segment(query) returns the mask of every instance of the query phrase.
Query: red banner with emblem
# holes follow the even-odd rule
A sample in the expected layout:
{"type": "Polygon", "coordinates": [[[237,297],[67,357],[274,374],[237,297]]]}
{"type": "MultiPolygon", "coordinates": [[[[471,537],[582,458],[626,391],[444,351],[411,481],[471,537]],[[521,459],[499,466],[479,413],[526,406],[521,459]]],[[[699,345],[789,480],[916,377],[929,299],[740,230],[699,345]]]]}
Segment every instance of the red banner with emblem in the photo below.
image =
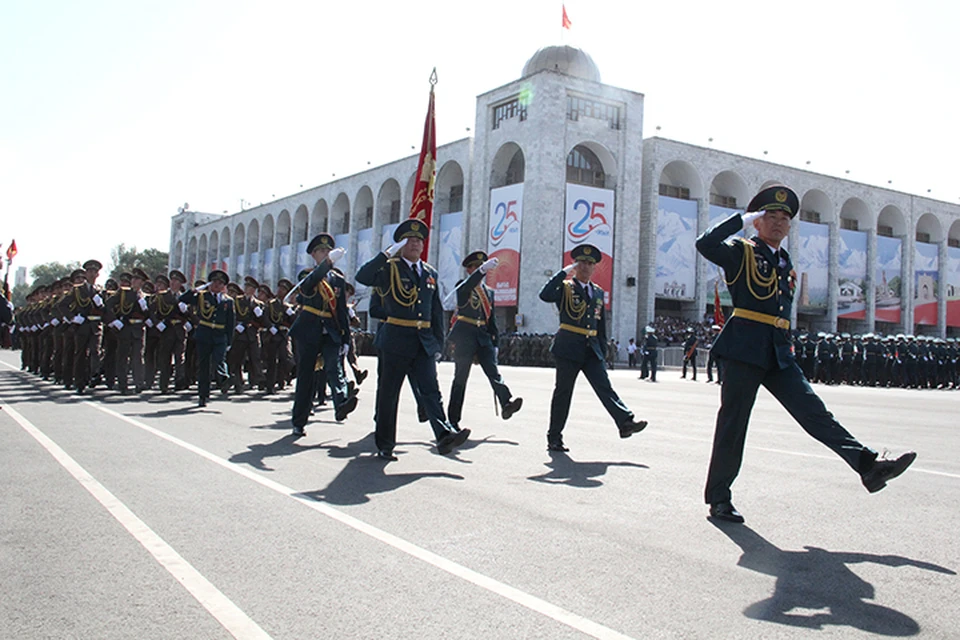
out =
{"type": "Polygon", "coordinates": [[[431,230],[436,170],[436,147],[434,87],[437,81],[435,68],[430,77],[431,87],[427,113],[424,126],[422,144],[415,179],[415,184],[410,213],[410,218],[420,220],[427,226],[428,234],[424,242],[421,258],[427,260],[429,248],[429,230],[431,230]]]}

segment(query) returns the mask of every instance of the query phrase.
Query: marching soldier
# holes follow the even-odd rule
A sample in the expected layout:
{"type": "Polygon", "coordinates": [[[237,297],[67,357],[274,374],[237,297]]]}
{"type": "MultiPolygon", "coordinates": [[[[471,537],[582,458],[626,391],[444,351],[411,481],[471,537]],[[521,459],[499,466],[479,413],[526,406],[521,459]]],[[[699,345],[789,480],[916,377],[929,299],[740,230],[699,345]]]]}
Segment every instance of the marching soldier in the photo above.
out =
{"type": "Polygon", "coordinates": [[[174,392],[186,388],[183,358],[185,335],[186,312],[190,307],[179,300],[184,292],[185,277],[179,270],[172,270],[168,276],[161,274],[156,277],[157,292],[154,297],[153,318],[154,327],[160,332],[160,338],[157,351],[158,383],[161,394],[170,393],[171,374],[174,382],[174,392]]]}
{"type": "Polygon", "coordinates": [[[96,283],[102,265],[99,261],[91,259],[83,264],[84,280],[73,287],[73,294],[75,314],[71,321],[76,325],[74,332],[74,380],[78,394],[83,394],[88,386],[93,388],[100,376],[101,363],[100,354],[104,300],[96,283]]]}
{"type": "Polygon", "coordinates": [[[289,328],[296,314],[292,306],[284,302],[284,298],[293,288],[293,283],[282,277],[277,284],[277,293],[275,297],[267,284],[261,284],[258,293],[262,302],[265,298],[265,313],[270,323],[263,337],[263,347],[262,351],[266,370],[266,394],[273,394],[284,385],[293,366],[288,337],[289,328]]]}
{"type": "Polygon", "coordinates": [[[150,281],[145,281],[140,289],[148,303],[148,316],[144,322],[144,389],[151,389],[156,379],[158,364],[158,351],[161,335],[160,331],[155,327],[153,316],[156,311],[156,304],[154,299],[156,291],[155,285],[150,281]]]}
{"type": "Polygon", "coordinates": [[[132,368],[133,381],[138,394],[145,389],[145,376],[143,355],[144,349],[144,322],[149,316],[149,307],[148,302],[141,292],[141,287],[149,278],[141,269],[136,268],[130,273],[120,274],[120,289],[105,304],[105,317],[109,319],[109,323],[117,332],[116,366],[117,386],[122,395],[126,395],[128,390],[128,374],[132,368]]]}
{"type": "Polygon", "coordinates": [[[110,300],[119,290],[119,283],[114,278],[108,278],[104,284],[104,290],[101,296],[104,302],[102,321],[102,340],[103,352],[101,361],[106,388],[110,390],[114,388],[117,376],[116,371],[116,359],[118,340],[118,332],[115,328],[109,326],[111,319],[106,307],[106,301],[110,300]]]}
{"type": "Polygon", "coordinates": [[[499,335],[494,314],[494,293],[483,281],[485,274],[497,265],[497,258],[488,259],[486,252],[478,251],[467,256],[462,263],[468,274],[467,279],[459,281],[456,287],[457,307],[448,339],[452,343],[455,371],[447,413],[450,424],[459,429],[466,385],[474,359],[478,361],[491,386],[502,409],[502,416],[505,421],[521,408],[523,400],[519,397],[513,398],[498,369],[497,354],[499,335]]]}
{"type": "Polygon", "coordinates": [[[766,387],[808,433],[839,455],[860,477],[865,488],[871,493],[881,490],[888,481],[902,474],[917,456],[914,452],[907,453],[894,460],[880,459],[875,451],[861,444],[836,421],[804,377],[794,358],[789,328],[796,278],[789,255],[779,245],[789,232],[791,220],[799,210],[799,200],[793,191],[783,185],[774,185],[763,190],[749,202],[745,216],[737,213],[711,227],[697,239],[696,248],[707,259],[724,269],[734,308],[713,348],[726,364],[712,454],[705,491],[705,500],[710,506],[710,517],[741,523],[744,519],[731,502],[731,487],[739,472],[750,413],[760,386],[766,387]],[[751,238],[729,237],[752,225],[758,233],[751,238]]]}
{"type": "Polygon", "coordinates": [[[72,320],[76,314],[76,304],[73,294],[74,286],[81,284],[85,281],[85,272],[81,269],[75,269],[66,281],[62,280],[57,307],[58,322],[57,327],[57,357],[59,369],[58,377],[67,391],[73,389],[74,367],[74,329],[76,325],[72,320]]]}
{"type": "Polygon", "coordinates": [[[356,282],[375,288],[374,297],[379,295],[386,319],[379,328],[374,342],[381,356],[379,364],[375,438],[379,459],[397,460],[393,453],[396,442],[396,427],[399,396],[404,378],[411,372],[423,407],[436,437],[438,452],[443,455],[449,453],[467,441],[470,429],[455,430],[448,422],[445,415],[437,379],[436,360],[441,354],[444,340],[443,311],[439,294],[437,271],[419,259],[429,230],[420,220],[408,219],[400,224],[394,232],[394,244],[359,268],[356,275],[356,282]]]}
{"type": "Polygon", "coordinates": [[[659,341],[653,327],[647,326],[645,329],[645,336],[642,344],[641,361],[641,372],[640,379],[645,379],[649,375],[650,382],[656,382],[656,378],[658,361],[658,353],[659,341]]]}
{"type": "Polygon", "coordinates": [[[620,399],[612,387],[604,363],[604,347],[607,338],[603,290],[590,279],[602,256],[600,250],[593,245],[583,244],[574,248],[570,255],[574,262],[556,273],[542,288],[539,295],[542,301],[557,305],[560,315],[560,327],[555,336],[551,351],[556,359],[556,381],[551,405],[549,429],[547,435],[547,450],[555,452],[565,452],[569,450],[564,444],[562,434],[568,415],[576,380],[580,372],[584,373],[604,407],[613,419],[622,438],[627,438],[647,427],[647,421],[636,421],[634,415],[620,399]],[[564,280],[571,273],[575,274],[573,280],[564,280]]]}
{"type": "Polygon", "coordinates": [[[300,313],[294,321],[289,333],[296,343],[297,378],[292,416],[293,434],[300,436],[304,435],[315,393],[314,374],[318,356],[323,357],[323,372],[332,393],[336,420],[343,421],[357,406],[357,397],[348,395],[346,382],[341,367],[341,352],[345,353],[349,336],[349,321],[346,306],[344,279],[333,271],[333,264],[346,253],[344,248],[336,248],[333,236],[322,232],[313,238],[307,246],[307,252],[316,261],[316,266],[300,283],[298,299],[301,305],[300,313]]]}
{"type": "Polygon", "coordinates": [[[688,362],[692,367],[692,380],[696,382],[697,370],[697,349],[699,345],[699,341],[695,335],[694,330],[691,328],[687,330],[687,337],[683,345],[684,351],[684,355],[681,378],[685,379],[687,370],[688,362]]]}
{"type": "Polygon", "coordinates": [[[195,330],[198,392],[199,406],[205,408],[210,396],[211,378],[222,368],[234,334],[235,322],[235,313],[234,302],[225,292],[225,288],[229,281],[229,276],[221,270],[214,270],[208,275],[210,283],[184,293],[178,301],[195,308],[198,323],[195,330]]]}
{"type": "Polygon", "coordinates": [[[231,349],[227,359],[231,378],[220,390],[225,393],[232,386],[238,394],[244,391],[243,375],[243,364],[249,361],[249,379],[252,386],[263,386],[263,372],[259,331],[263,325],[264,305],[255,297],[259,284],[254,278],[249,276],[244,279],[243,291],[231,283],[235,288],[232,293],[237,294],[234,299],[236,323],[231,349]]]}

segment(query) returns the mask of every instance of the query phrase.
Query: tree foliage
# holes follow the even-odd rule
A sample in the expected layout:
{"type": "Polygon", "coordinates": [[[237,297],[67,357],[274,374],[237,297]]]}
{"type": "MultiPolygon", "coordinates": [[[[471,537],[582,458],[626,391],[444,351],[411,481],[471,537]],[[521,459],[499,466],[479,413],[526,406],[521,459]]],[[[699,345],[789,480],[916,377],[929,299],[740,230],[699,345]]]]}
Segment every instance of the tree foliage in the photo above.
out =
{"type": "Polygon", "coordinates": [[[73,270],[80,268],[81,264],[78,260],[65,263],[57,262],[49,262],[36,265],[32,267],[30,271],[33,281],[32,288],[42,285],[49,285],[58,280],[64,277],[68,277],[73,270]]]}
{"type": "Polygon", "coordinates": [[[152,248],[139,252],[135,246],[129,247],[122,243],[111,249],[111,261],[113,266],[108,277],[116,278],[124,271],[129,272],[135,268],[139,268],[146,272],[151,279],[161,273],[166,273],[169,257],[168,253],[152,248]]]}

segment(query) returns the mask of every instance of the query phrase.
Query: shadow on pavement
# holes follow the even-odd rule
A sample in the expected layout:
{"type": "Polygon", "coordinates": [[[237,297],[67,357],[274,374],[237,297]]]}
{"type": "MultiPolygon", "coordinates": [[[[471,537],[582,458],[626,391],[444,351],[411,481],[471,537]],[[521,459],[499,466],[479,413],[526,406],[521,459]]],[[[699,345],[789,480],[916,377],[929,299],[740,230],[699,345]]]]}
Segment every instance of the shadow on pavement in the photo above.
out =
{"type": "Polygon", "coordinates": [[[848,568],[848,564],[869,562],[891,567],[911,567],[956,576],[954,571],[934,564],[894,555],[878,555],[850,552],[833,552],[805,545],[804,551],[786,551],[778,548],[745,525],[709,520],[742,549],[743,553],[737,565],[776,578],[774,593],[769,598],[750,605],[744,609],[744,615],[749,618],[809,629],[822,629],[826,626],[847,626],[883,636],[911,636],[920,633],[920,625],[909,616],[894,609],[865,601],[875,597],[875,588],[848,568]]]}
{"type": "Polygon", "coordinates": [[[565,484],[576,487],[585,488],[594,488],[604,485],[598,478],[604,475],[610,467],[626,467],[648,469],[647,465],[629,462],[583,462],[572,460],[568,454],[561,452],[550,452],[551,460],[544,465],[551,470],[543,474],[528,477],[528,480],[550,484],[565,484]]]}
{"type": "Polygon", "coordinates": [[[309,450],[330,448],[326,443],[307,445],[299,444],[300,437],[289,434],[271,443],[263,444],[251,444],[246,451],[232,455],[228,460],[233,463],[247,464],[257,469],[267,471],[275,470],[265,464],[265,459],[295,455],[309,450]]]}

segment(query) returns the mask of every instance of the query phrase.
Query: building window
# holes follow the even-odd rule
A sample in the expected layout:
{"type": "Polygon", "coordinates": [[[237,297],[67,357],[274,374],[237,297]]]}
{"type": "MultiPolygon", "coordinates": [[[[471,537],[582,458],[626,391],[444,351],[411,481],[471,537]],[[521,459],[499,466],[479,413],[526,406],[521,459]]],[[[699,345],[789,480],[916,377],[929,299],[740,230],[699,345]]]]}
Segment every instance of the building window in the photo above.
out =
{"type": "Polygon", "coordinates": [[[463,185],[455,185],[450,188],[449,195],[449,212],[458,212],[463,210],[463,185]]]}
{"type": "Polygon", "coordinates": [[[918,231],[916,234],[916,241],[923,243],[931,243],[931,237],[929,233],[921,232],[918,231]]]}
{"type": "Polygon", "coordinates": [[[611,129],[619,130],[621,126],[621,111],[620,106],[571,95],[567,95],[567,120],[578,121],[582,118],[591,118],[605,121],[611,129]]]}
{"type": "Polygon", "coordinates": [[[596,155],[586,147],[577,146],[568,154],[566,164],[566,179],[568,183],[580,184],[600,188],[605,187],[605,176],[602,165],[596,155]]]}
{"type": "Polygon", "coordinates": [[[686,200],[690,200],[690,192],[688,188],[675,186],[661,183],[659,186],[659,195],[674,198],[686,200]]]}
{"type": "Polygon", "coordinates": [[[373,206],[366,207],[364,218],[360,227],[364,229],[373,227],[373,206]]]}
{"type": "Polygon", "coordinates": [[[960,239],[956,238],[949,238],[948,241],[948,246],[958,248],[960,248],[960,239]]]}
{"type": "Polygon", "coordinates": [[[394,200],[390,202],[388,218],[387,223],[390,224],[399,223],[400,213],[400,200],[394,200]]]}
{"type": "Polygon", "coordinates": [[[711,192],[710,197],[710,204],[720,206],[731,209],[737,209],[737,201],[735,196],[725,196],[711,192]]]}
{"type": "Polygon", "coordinates": [[[527,117],[527,108],[525,104],[521,104],[519,97],[516,97],[508,101],[493,107],[493,129],[498,129],[503,121],[517,117],[521,121],[525,121],[527,117]]]}
{"type": "Polygon", "coordinates": [[[841,229],[857,231],[859,230],[859,225],[858,220],[854,219],[841,218],[840,222],[841,224],[841,229]]]}
{"type": "Polygon", "coordinates": [[[878,225],[877,232],[878,236],[890,237],[894,237],[893,230],[892,226],[878,225]]]}
{"type": "Polygon", "coordinates": [[[506,172],[505,181],[504,186],[514,184],[518,184],[524,182],[525,165],[522,151],[518,149],[511,160],[506,172]]]}
{"type": "Polygon", "coordinates": [[[804,221],[819,224],[821,223],[821,214],[817,211],[801,209],[800,212],[800,217],[801,221],[804,221]]]}

